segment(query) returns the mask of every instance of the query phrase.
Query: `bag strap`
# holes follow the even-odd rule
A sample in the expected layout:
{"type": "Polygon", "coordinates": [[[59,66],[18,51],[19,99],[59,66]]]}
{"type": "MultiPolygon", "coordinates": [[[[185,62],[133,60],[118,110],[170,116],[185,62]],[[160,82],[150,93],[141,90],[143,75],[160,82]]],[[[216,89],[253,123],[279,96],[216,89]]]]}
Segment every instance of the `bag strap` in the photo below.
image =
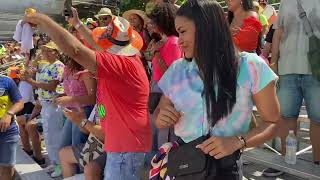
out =
{"type": "Polygon", "coordinates": [[[300,19],[304,22],[303,27],[304,30],[308,36],[314,35],[313,29],[309,20],[307,16],[306,12],[303,7],[301,3],[301,0],[296,0],[297,2],[297,8],[299,16],[300,19]]]}
{"type": "Polygon", "coordinates": [[[90,114],[90,115],[88,119],[90,122],[93,122],[96,114],[96,109],[97,105],[95,105],[93,109],[90,114]]]}

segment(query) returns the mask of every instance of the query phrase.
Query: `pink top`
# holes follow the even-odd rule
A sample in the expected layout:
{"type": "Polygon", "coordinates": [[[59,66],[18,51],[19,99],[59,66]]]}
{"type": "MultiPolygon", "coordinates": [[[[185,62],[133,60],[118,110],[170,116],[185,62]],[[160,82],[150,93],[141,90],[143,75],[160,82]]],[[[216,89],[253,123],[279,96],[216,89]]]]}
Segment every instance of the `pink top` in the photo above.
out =
{"type": "MultiPolygon", "coordinates": [[[[83,74],[88,73],[89,73],[87,70],[81,71],[75,73],[71,71],[68,67],[65,67],[63,77],[63,83],[64,91],[67,96],[74,96],[72,97],[84,96],[88,95],[88,94],[84,81],[80,80],[80,78],[83,74]]],[[[77,107],[79,106],[75,104],[71,104],[67,106],[70,107],[77,107]]],[[[87,106],[87,104],[82,104],[81,107],[87,106]]]]}
{"type": "MultiPolygon", "coordinates": [[[[168,67],[175,61],[183,57],[183,53],[181,49],[178,44],[178,37],[174,36],[169,36],[167,40],[163,46],[159,49],[159,52],[162,58],[167,66],[168,67]]],[[[156,57],[154,57],[152,61],[153,71],[153,80],[157,82],[160,80],[164,73],[162,73],[158,65],[156,57]]]]}

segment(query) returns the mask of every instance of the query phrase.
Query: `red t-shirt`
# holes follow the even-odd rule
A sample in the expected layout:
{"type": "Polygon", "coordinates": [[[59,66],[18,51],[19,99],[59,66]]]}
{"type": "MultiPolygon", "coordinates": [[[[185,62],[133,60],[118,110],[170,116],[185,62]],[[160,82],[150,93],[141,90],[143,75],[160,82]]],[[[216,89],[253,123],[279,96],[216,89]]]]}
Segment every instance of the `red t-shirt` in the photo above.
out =
{"type": "Polygon", "coordinates": [[[242,27],[241,27],[239,32],[233,36],[233,40],[238,49],[241,51],[251,52],[256,50],[259,42],[259,35],[262,31],[262,26],[259,20],[254,17],[249,17],[245,19],[244,18],[242,27]]]}
{"type": "Polygon", "coordinates": [[[105,52],[96,52],[97,68],[97,79],[98,84],[97,91],[97,100],[98,108],[97,108],[105,134],[105,150],[108,152],[148,152],[151,148],[151,127],[149,119],[148,107],[149,83],[143,66],[138,56],[127,57],[125,56],[118,56],[105,52]]]}

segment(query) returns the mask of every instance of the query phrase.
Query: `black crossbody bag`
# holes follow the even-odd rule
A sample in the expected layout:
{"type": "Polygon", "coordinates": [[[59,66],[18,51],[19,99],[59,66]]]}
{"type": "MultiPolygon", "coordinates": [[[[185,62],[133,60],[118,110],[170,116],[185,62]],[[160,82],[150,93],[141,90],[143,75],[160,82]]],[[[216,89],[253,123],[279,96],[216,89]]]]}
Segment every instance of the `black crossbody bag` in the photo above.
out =
{"type": "Polygon", "coordinates": [[[171,177],[175,177],[175,180],[215,180],[217,176],[218,169],[222,169],[231,168],[236,164],[236,162],[240,157],[240,151],[237,151],[230,155],[218,160],[211,156],[203,153],[201,149],[195,147],[200,144],[210,137],[208,135],[206,136],[199,137],[199,138],[188,143],[184,143],[181,138],[178,141],[179,147],[170,151],[168,157],[168,167],[167,174],[171,177]]]}

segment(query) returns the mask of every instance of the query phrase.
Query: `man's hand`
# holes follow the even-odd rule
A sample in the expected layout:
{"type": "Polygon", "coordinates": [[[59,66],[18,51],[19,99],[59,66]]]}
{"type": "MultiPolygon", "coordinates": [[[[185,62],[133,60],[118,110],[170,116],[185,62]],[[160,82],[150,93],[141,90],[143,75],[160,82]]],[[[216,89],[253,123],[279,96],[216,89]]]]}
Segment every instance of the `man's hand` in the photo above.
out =
{"type": "Polygon", "coordinates": [[[73,13],[73,17],[69,17],[68,20],[69,24],[74,27],[79,23],[81,23],[81,20],[79,18],[78,13],[76,9],[72,7],[71,9],[73,13]]]}
{"type": "Polygon", "coordinates": [[[31,14],[26,14],[23,19],[23,22],[28,23],[30,23],[34,25],[39,25],[41,23],[41,19],[42,17],[46,17],[46,15],[39,13],[29,13],[31,14]]]}
{"type": "Polygon", "coordinates": [[[4,133],[9,127],[11,123],[12,117],[11,115],[7,114],[5,114],[0,120],[0,132],[4,133]]]}

